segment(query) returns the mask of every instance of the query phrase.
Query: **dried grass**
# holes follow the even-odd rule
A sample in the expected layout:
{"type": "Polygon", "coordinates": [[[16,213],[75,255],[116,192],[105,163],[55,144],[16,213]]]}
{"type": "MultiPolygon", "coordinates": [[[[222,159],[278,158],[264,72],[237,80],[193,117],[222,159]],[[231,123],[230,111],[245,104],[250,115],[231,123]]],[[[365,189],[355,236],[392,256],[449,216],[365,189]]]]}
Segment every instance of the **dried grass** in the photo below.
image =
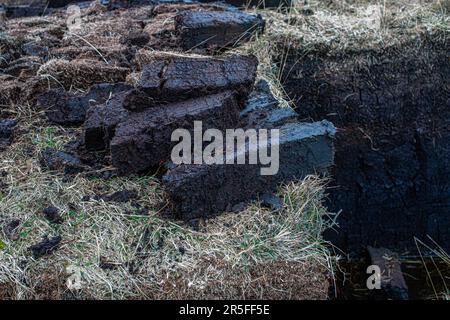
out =
{"type": "Polygon", "coordinates": [[[272,91],[282,106],[290,106],[292,101],[286,100],[286,94],[283,89],[282,78],[287,57],[291,54],[301,57],[311,56],[327,59],[334,56],[338,62],[339,57],[343,58],[366,52],[381,53],[392,47],[401,48],[414,42],[418,48],[423,39],[432,37],[437,41],[443,42],[448,41],[450,29],[450,16],[448,12],[449,0],[414,1],[400,0],[396,1],[364,0],[327,1],[311,0],[306,2],[296,1],[293,9],[287,13],[276,10],[264,10],[254,9],[250,11],[261,14],[266,19],[266,28],[264,34],[255,35],[254,40],[234,50],[240,52],[244,51],[255,54],[260,62],[258,71],[259,77],[268,81],[272,91]]]}
{"type": "Polygon", "coordinates": [[[86,89],[94,84],[101,83],[113,83],[126,81],[125,80],[131,69],[116,66],[112,66],[100,61],[84,59],[74,60],[69,61],[62,59],[52,59],[40,67],[38,71],[38,75],[57,82],[69,90],[73,87],[80,89],[86,89]]]}

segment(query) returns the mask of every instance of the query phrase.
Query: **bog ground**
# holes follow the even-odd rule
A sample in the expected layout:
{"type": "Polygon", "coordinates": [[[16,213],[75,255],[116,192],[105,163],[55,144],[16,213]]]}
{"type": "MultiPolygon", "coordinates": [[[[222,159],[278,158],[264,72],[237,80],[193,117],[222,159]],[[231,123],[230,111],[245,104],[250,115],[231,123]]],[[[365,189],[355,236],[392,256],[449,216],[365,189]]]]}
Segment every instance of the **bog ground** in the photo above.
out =
{"type": "Polygon", "coordinates": [[[0,7],[0,299],[169,299],[239,298],[290,299],[365,298],[448,298],[450,231],[449,121],[450,117],[449,1],[294,1],[291,9],[288,1],[252,2],[233,0],[222,2],[95,1],[73,2],[80,6],[79,26],[68,25],[67,1],[23,1],[8,1],[0,7]],[[273,177],[259,175],[261,165],[175,165],[170,162],[171,132],[180,127],[193,131],[193,120],[202,120],[205,128],[280,128],[280,172],[273,177]],[[365,268],[374,263],[394,276],[383,276],[383,289],[376,294],[367,291],[365,268]]]}

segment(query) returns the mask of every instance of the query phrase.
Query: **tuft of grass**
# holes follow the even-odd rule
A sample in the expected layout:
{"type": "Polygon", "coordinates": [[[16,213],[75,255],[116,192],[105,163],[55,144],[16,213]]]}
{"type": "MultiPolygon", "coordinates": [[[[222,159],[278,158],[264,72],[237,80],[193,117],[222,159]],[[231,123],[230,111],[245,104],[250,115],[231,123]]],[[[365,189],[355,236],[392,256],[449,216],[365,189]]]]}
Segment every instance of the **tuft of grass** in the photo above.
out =
{"type": "Polygon", "coordinates": [[[419,40],[423,36],[431,36],[445,39],[445,35],[450,31],[450,17],[447,8],[449,4],[448,0],[437,1],[411,1],[401,0],[393,2],[381,0],[363,1],[328,1],[311,0],[307,2],[297,1],[292,9],[288,13],[278,10],[267,10],[254,9],[250,11],[263,15],[266,21],[266,29],[264,33],[255,37],[255,41],[248,44],[242,48],[256,54],[260,60],[260,76],[269,81],[271,88],[277,97],[284,99],[281,76],[284,70],[284,62],[289,54],[294,53],[300,56],[313,54],[319,57],[335,56],[340,57],[364,50],[369,51],[384,50],[388,47],[399,46],[404,41],[419,40]]]}

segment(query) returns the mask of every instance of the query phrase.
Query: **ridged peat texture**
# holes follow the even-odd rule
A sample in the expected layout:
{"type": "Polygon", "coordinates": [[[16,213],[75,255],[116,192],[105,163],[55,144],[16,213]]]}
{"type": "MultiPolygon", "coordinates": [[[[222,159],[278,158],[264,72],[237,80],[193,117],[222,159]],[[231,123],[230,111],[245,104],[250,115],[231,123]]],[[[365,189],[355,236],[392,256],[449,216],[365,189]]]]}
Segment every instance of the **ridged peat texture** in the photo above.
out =
{"type": "Polygon", "coordinates": [[[338,233],[331,231],[327,236],[344,250],[356,251],[368,245],[381,246],[398,250],[408,249],[415,251],[414,236],[424,240],[428,234],[448,251],[450,247],[450,136],[450,65],[448,61],[449,41],[430,36],[385,48],[323,56],[319,54],[309,55],[291,55],[287,60],[284,77],[285,88],[291,98],[295,99],[300,117],[317,120],[325,118],[333,122],[338,128],[336,139],[336,165],[332,171],[333,183],[330,188],[328,205],[331,210],[337,212],[341,210],[338,233]]]}
{"type": "Polygon", "coordinates": [[[167,159],[170,154],[167,149],[172,145],[170,139],[172,131],[178,128],[190,129],[195,121],[203,121],[205,130],[209,128],[235,128],[239,119],[239,110],[242,109],[249,93],[252,90],[256,75],[257,61],[254,56],[232,56],[220,59],[165,55],[144,66],[136,86],[127,91],[116,89],[116,94],[103,104],[91,107],[87,112],[83,133],[84,144],[87,150],[103,150],[109,147],[111,140],[115,137],[112,150],[112,162],[126,172],[134,172],[150,168],[167,159]],[[116,132],[116,128],[120,123],[120,127],[116,132]]]}
{"type": "Polygon", "coordinates": [[[256,71],[258,63],[256,57],[250,56],[237,55],[226,58],[196,57],[169,55],[158,57],[152,62],[144,66],[135,89],[128,93],[124,102],[124,107],[132,111],[136,111],[169,102],[175,102],[221,92],[225,90],[234,90],[239,100],[245,100],[252,89],[256,76],[256,71]]]}

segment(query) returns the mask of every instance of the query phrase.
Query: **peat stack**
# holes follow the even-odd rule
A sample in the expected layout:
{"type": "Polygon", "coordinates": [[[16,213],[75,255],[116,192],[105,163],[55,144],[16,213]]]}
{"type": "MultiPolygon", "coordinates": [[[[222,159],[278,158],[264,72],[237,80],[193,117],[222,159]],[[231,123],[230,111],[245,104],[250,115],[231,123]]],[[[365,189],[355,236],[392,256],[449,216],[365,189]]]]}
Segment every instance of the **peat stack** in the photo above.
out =
{"type": "Polygon", "coordinates": [[[91,107],[87,112],[83,135],[85,147],[89,150],[102,150],[108,148],[111,142],[111,150],[112,162],[124,173],[138,172],[159,164],[159,162],[167,160],[170,154],[170,136],[172,131],[178,128],[192,129],[194,119],[204,121],[205,129],[235,127],[239,120],[239,110],[243,108],[246,99],[253,86],[256,77],[257,59],[252,56],[238,55],[220,58],[213,58],[182,55],[162,55],[144,66],[136,86],[131,90],[114,95],[103,105],[91,107]]]}

